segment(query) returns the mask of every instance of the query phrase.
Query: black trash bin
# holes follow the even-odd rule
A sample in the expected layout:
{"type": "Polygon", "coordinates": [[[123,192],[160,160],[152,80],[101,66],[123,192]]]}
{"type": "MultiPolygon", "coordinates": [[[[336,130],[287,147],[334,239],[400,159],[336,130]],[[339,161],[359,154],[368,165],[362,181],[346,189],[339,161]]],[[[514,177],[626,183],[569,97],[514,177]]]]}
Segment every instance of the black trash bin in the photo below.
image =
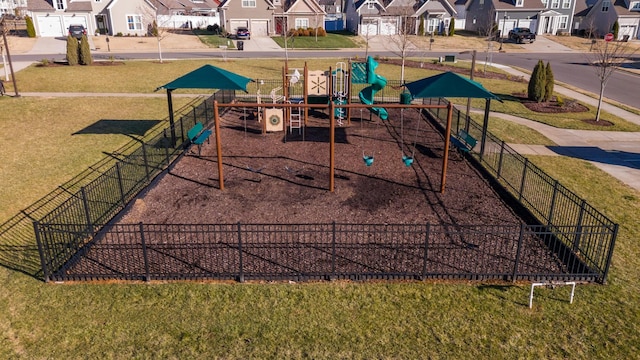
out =
{"type": "Polygon", "coordinates": [[[239,50],[243,50],[244,48],[244,42],[239,40],[238,42],[237,40],[237,49],[239,50]]]}

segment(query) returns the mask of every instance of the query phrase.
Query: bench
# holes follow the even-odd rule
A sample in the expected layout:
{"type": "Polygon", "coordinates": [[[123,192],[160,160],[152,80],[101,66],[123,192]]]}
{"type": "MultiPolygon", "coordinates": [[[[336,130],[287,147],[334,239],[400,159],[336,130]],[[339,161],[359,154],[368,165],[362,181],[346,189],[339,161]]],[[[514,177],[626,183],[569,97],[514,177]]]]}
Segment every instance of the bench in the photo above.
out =
{"type": "Polygon", "coordinates": [[[477,145],[477,140],[470,135],[464,130],[460,130],[456,136],[451,136],[451,140],[453,144],[458,150],[462,152],[467,153],[473,149],[477,145]]]}
{"type": "Polygon", "coordinates": [[[198,157],[201,153],[201,147],[205,141],[209,142],[209,138],[212,133],[213,132],[209,129],[204,130],[203,123],[197,122],[187,133],[188,139],[189,137],[190,144],[194,144],[198,146],[198,157]]]}

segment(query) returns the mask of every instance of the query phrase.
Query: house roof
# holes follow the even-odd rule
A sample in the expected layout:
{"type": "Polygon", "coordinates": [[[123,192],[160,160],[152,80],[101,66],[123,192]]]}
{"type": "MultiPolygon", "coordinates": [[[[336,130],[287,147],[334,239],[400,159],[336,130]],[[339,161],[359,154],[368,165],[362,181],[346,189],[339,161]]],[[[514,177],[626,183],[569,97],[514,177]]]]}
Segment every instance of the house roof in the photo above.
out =
{"type": "Polygon", "coordinates": [[[524,3],[522,7],[515,7],[515,1],[511,0],[498,0],[493,2],[496,10],[497,11],[534,11],[545,10],[545,7],[540,0],[524,0],[524,3]]]}
{"type": "MultiPolygon", "coordinates": [[[[27,10],[32,11],[50,12],[54,12],[55,10],[51,1],[45,0],[29,0],[27,3],[27,10]]],[[[65,12],[91,12],[92,8],[91,1],[77,1],[68,2],[65,12]]]]}
{"type": "Polygon", "coordinates": [[[638,11],[633,11],[629,10],[629,4],[624,0],[616,0],[613,2],[613,6],[618,16],[631,16],[640,17],[640,12],[638,11]]]}
{"type": "Polygon", "coordinates": [[[580,17],[581,16],[586,16],[592,7],[597,1],[598,0],[577,0],[575,5],[574,16],[580,17]]]}

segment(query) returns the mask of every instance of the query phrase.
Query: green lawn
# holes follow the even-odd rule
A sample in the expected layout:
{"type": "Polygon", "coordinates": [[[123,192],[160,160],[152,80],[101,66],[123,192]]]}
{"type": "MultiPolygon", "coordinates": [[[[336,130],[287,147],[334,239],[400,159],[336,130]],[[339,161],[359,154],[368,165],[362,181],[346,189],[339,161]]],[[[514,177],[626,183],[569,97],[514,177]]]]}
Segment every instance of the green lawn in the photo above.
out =
{"type": "MultiPolygon", "coordinates": [[[[377,282],[359,283],[342,282],[293,284],[285,283],[204,283],[198,282],[134,284],[128,283],[91,283],[45,284],[24,273],[0,266],[0,359],[128,359],[132,358],[213,359],[283,358],[352,359],[430,358],[435,359],[635,359],[640,349],[640,229],[637,219],[640,211],[640,194],[585,161],[560,157],[530,157],[537,164],[621,225],[608,285],[578,285],[573,305],[568,303],[570,288],[536,289],[533,309],[528,309],[529,289],[528,284],[412,282],[392,283],[377,282]]],[[[166,98],[7,98],[0,98],[1,184],[0,220],[4,220],[110,152],[149,129],[145,122],[166,118],[166,98]]],[[[83,87],[121,92],[136,92],[143,87],[136,82],[150,76],[147,87],[153,87],[173,79],[165,71],[182,74],[199,66],[198,62],[155,64],[132,62],[118,68],[136,67],[125,84],[110,84],[126,78],[115,71],[89,81],[76,77],[83,87]],[[148,67],[154,75],[141,74],[148,67]]],[[[510,136],[513,142],[545,143],[543,136],[534,139],[526,129],[492,119],[492,131],[510,136]]],[[[232,62],[236,66],[274,78],[281,68],[267,69],[272,61],[232,62]]],[[[0,262],[10,264],[9,254],[34,243],[17,243],[16,239],[4,239],[0,233],[0,262]]],[[[380,73],[391,77],[399,69],[380,65],[380,73]]],[[[29,68],[20,78],[27,78],[43,69],[29,68]]],[[[67,68],[67,78],[77,74],[67,68]]],[[[314,69],[322,64],[311,60],[314,69]]],[[[173,98],[183,104],[188,99],[173,98]]],[[[302,67],[302,61],[291,64],[302,67]]]]}
{"type": "MultiPolygon", "coordinates": [[[[359,37],[354,35],[348,35],[327,33],[326,36],[298,36],[288,37],[286,45],[287,49],[333,49],[356,48],[361,47],[358,45],[359,37]]],[[[271,37],[280,47],[285,48],[285,38],[282,36],[271,37]]]]}

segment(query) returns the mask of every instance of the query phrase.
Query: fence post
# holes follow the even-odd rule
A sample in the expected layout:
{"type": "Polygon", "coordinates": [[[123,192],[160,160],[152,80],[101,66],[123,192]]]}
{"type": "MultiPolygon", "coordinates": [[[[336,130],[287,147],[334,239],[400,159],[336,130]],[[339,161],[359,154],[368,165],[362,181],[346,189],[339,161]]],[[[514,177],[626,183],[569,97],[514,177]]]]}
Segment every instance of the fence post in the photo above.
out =
{"type": "Polygon", "coordinates": [[[501,176],[501,172],[503,161],[503,157],[505,149],[505,140],[501,141],[501,148],[499,156],[498,167],[496,176],[499,180],[501,176]]]}
{"type": "Polygon", "coordinates": [[[193,114],[193,125],[194,125],[198,122],[197,119],[197,115],[196,106],[192,106],[193,112],[192,110],[193,114]]]}
{"type": "Polygon", "coordinates": [[[237,226],[238,241],[239,261],[239,274],[238,281],[242,283],[243,281],[244,283],[243,264],[243,255],[242,244],[241,227],[241,223],[239,222],[238,221],[237,226]]]}
{"type": "Polygon", "coordinates": [[[614,223],[614,227],[613,232],[611,235],[611,240],[608,251],[607,258],[603,275],[602,276],[602,283],[605,284],[606,280],[609,270],[612,259],[613,252],[615,245],[615,241],[617,237],[619,225],[614,223]]]}
{"type": "Polygon", "coordinates": [[[460,120],[460,111],[457,111],[456,109],[457,114],[456,127],[456,133],[458,133],[460,129],[459,130],[460,120]]]}
{"type": "Polygon", "coordinates": [[[554,188],[551,201],[550,208],[548,216],[547,226],[551,225],[555,208],[556,199],[558,190],[559,181],[555,180],[554,184],[554,188]]]}
{"type": "Polygon", "coordinates": [[[119,188],[120,193],[121,197],[122,207],[126,206],[125,195],[122,177],[120,165],[120,161],[116,162],[116,170],[119,188]]]}
{"type": "Polygon", "coordinates": [[[170,163],[169,143],[169,142],[167,138],[166,129],[164,129],[163,132],[163,136],[165,140],[165,154],[167,163],[167,167],[169,167],[170,163]]]}
{"type": "Polygon", "coordinates": [[[586,200],[582,199],[581,203],[580,210],[576,227],[576,231],[575,233],[574,240],[572,248],[575,253],[578,250],[581,236],[582,234],[582,223],[584,215],[586,200]]]}
{"type": "Polygon", "coordinates": [[[204,106],[205,123],[208,124],[209,122],[208,112],[207,103],[207,99],[205,98],[203,102],[204,106]]]}
{"type": "Polygon", "coordinates": [[[140,221],[139,226],[143,256],[144,265],[145,271],[145,281],[150,281],[149,267],[147,249],[145,240],[143,223],[141,222],[140,221]]]}
{"type": "Polygon", "coordinates": [[[332,276],[335,276],[336,266],[336,223],[335,219],[332,223],[332,266],[331,268],[332,276]]]}
{"type": "Polygon", "coordinates": [[[431,224],[427,223],[426,226],[426,232],[424,242],[424,255],[423,262],[422,277],[421,275],[422,281],[426,279],[427,266],[428,258],[428,240],[429,242],[431,224]]]}
{"type": "Polygon", "coordinates": [[[181,138],[181,144],[184,144],[185,140],[184,135],[185,131],[184,130],[184,120],[185,116],[181,116],[179,123],[180,121],[181,138]]]}
{"type": "Polygon", "coordinates": [[[43,272],[44,281],[49,283],[50,279],[50,275],[47,268],[46,264],[47,262],[45,258],[44,247],[41,240],[39,223],[35,220],[33,223],[36,240],[40,259],[41,265],[43,272]]]}
{"type": "Polygon", "coordinates": [[[91,219],[89,205],[88,200],[86,194],[85,187],[81,187],[80,191],[84,207],[86,220],[87,222],[87,230],[88,234],[93,234],[93,225],[91,219]]]}
{"type": "Polygon", "coordinates": [[[518,200],[521,202],[524,189],[526,176],[528,165],[528,158],[525,158],[523,169],[523,171],[521,181],[519,192],[518,196],[519,194],[518,200]]]}
{"type": "Polygon", "coordinates": [[[521,252],[522,245],[523,241],[526,224],[522,223],[521,222],[520,229],[518,243],[518,244],[514,266],[512,277],[512,282],[516,282],[518,268],[521,252]]]}
{"type": "Polygon", "coordinates": [[[145,169],[147,181],[151,180],[150,179],[150,174],[147,156],[145,143],[143,141],[141,149],[142,147],[143,158],[145,169]]]}

